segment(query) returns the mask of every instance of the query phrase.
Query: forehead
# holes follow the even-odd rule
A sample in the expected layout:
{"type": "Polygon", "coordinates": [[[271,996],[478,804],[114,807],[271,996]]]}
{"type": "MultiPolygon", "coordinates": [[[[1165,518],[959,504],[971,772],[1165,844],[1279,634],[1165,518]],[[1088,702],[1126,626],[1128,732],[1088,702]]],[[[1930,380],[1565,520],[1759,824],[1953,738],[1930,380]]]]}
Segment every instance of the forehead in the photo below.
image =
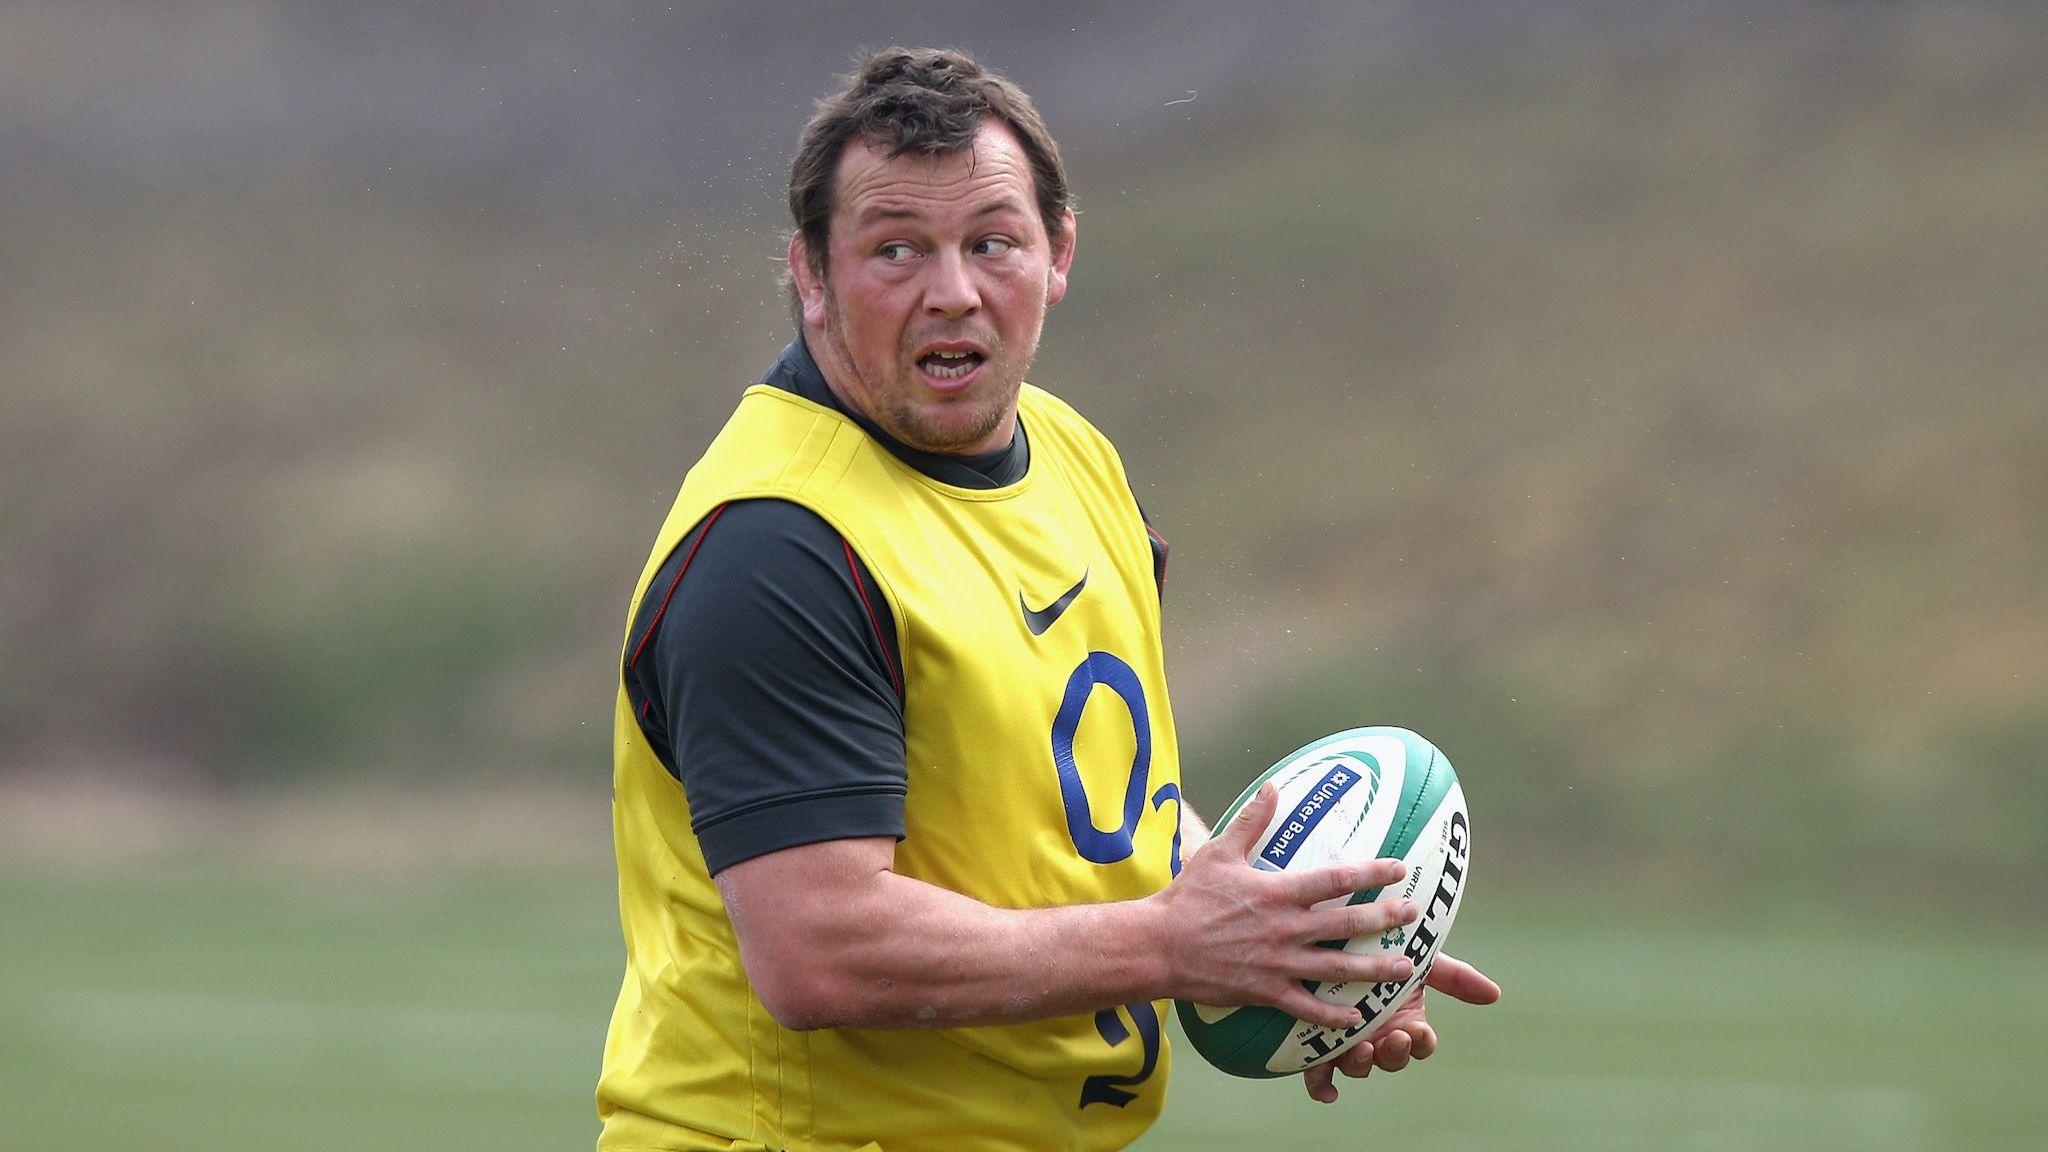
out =
{"type": "Polygon", "coordinates": [[[841,156],[836,176],[835,221],[856,229],[868,223],[909,219],[929,223],[943,223],[1010,206],[1033,217],[1033,189],[1029,160],[1011,128],[997,118],[983,120],[971,149],[936,155],[909,153],[890,158],[886,149],[861,138],[848,143],[841,156]]]}

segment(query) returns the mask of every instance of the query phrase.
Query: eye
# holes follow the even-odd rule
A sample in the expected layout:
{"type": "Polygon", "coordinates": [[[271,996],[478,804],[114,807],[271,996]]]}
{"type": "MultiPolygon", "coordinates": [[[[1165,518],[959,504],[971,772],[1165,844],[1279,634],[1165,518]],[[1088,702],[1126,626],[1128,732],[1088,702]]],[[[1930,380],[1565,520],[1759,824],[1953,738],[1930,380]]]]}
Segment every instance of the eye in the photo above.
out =
{"type": "Polygon", "coordinates": [[[986,237],[977,242],[974,248],[975,254],[989,256],[1001,256],[1014,249],[1015,245],[1007,239],[999,237],[986,237]]]}
{"type": "Polygon", "coordinates": [[[894,263],[900,263],[906,261],[915,255],[915,251],[909,243],[899,242],[890,242],[883,245],[878,249],[878,253],[884,260],[894,263]]]}

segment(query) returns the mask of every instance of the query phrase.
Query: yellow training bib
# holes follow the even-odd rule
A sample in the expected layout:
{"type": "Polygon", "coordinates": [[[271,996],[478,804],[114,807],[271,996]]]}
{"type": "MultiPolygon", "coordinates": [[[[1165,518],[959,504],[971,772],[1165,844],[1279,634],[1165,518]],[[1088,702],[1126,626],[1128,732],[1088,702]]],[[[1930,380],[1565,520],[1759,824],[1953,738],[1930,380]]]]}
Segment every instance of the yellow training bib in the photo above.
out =
{"type": "MultiPolygon", "coordinates": [[[[628,627],[654,574],[688,531],[723,503],[762,497],[806,505],[838,530],[873,573],[895,617],[902,660],[907,765],[906,837],[896,848],[895,871],[1001,907],[1024,908],[1138,898],[1165,887],[1178,863],[1179,759],[1163,670],[1158,597],[1148,536],[1115,451],[1093,427],[1052,395],[1025,384],[1019,411],[1031,445],[1028,473],[1014,485],[987,491],[946,486],[905,465],[844,416],[774,387],[755,386],[685,481],[636,589],[628,627]]],[[[934,1031],[783,1030],[765,1010],[745,980],[731,926],[690,827],[689,798],[644,741],[621,685],[615,711],[615,831],[628,965],[605,1051],[598,1093],[603,1149],[774,1149],[851,1152],[871,1143],[888,1150],[1110,1150],[1131,1143],[1160,1113],[1169,1067],[1162,1001],[1031,1023],[934,1031]]]]}

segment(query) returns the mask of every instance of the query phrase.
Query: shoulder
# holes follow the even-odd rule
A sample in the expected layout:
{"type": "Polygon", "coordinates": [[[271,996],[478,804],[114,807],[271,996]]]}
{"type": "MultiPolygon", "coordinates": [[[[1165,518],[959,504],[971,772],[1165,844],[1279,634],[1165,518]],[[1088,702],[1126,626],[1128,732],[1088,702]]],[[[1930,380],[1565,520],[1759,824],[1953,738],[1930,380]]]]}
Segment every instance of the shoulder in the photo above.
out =
{"type": "Polygon", "coordinates": [[[660,632],[672,637],[686,631],[731,634],[759,624],[763,616],[796,617],[815,626],[830,618],[834,607],[853,602],[852,585],[861,575],[840,532],[813,509],[785,498],[754,498],[720,504],[685,534],[665,561],[642,602],[635,630],[644,637],[660,632]],[[691,620],[691,629],[676,626],[684,618],[691,620]],[[687,595],[677,593],[687,583],[687,595]]]}
{"type": "Polygon", "coordinates": [[[1033,441],[1034,450],[1045,448],[1105,470],[1120,478],[1124,472],[1121,456],[1108,436],[1064,399],[1036,385],[1025,383],[1019,393],[1019,413],[1033,441]]]}
{"type": "Polygon", "coordinates": [[[699,818],[726,807],[704,788],[711,780],[718,796],[752,792],[729,782],[762,765],[824,761],[901,767],[901,660],[887,603],[867,593],[874,576],[834,529],[807,507],[777,499],[752,499],[719,506],[692,528],[663,563],[636,613],[623,673],[629,704],[655,755],[674,776],[697,785],[692,811],[699,818]]]}
{"type": "Polygon", "coordinates": [[[1021,385],[1019,393],[1019,410],[1028,417],[1035,416],[1044,421],[1050,421],[1059,426],[1098,436],[1102,435],[1089,420],[1063,398],[1040,386],[1027,382],[1021,385]]]}

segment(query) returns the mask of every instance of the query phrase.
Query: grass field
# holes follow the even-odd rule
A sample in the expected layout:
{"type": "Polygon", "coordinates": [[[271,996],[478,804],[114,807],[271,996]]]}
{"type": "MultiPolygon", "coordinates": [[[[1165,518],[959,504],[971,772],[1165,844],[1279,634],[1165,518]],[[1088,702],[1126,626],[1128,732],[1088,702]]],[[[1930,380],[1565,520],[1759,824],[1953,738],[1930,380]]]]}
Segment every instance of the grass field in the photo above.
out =
{"type": "MultiPolygon", "coordinates": [[[[195,870],[136,875],[15,871],[0,877],[0,1146],[9,1149],[587,1149],[595,1133],[590,1090],[621,956],[607,874],[326,881],[195,870]]],[[[1456,944],[1509,988],[1500,1007],[1442,1011],[1443,1052],[1402,1075],[1349,1084],[1336,1107],[1314,1106],[1294,1084],[1226,1081],[1182,1048],[1167,1116],[1143,1149],[1361,1149],[1397,1146],[1436,1149],[2040,1149],[2048,1137],[2048,941],[2037,935],[1970,941],[1936,916],[1901,924],[1691,922],[1677,911],[1566,920],[1477,889],[1460,922],[1456,944]]]]}

